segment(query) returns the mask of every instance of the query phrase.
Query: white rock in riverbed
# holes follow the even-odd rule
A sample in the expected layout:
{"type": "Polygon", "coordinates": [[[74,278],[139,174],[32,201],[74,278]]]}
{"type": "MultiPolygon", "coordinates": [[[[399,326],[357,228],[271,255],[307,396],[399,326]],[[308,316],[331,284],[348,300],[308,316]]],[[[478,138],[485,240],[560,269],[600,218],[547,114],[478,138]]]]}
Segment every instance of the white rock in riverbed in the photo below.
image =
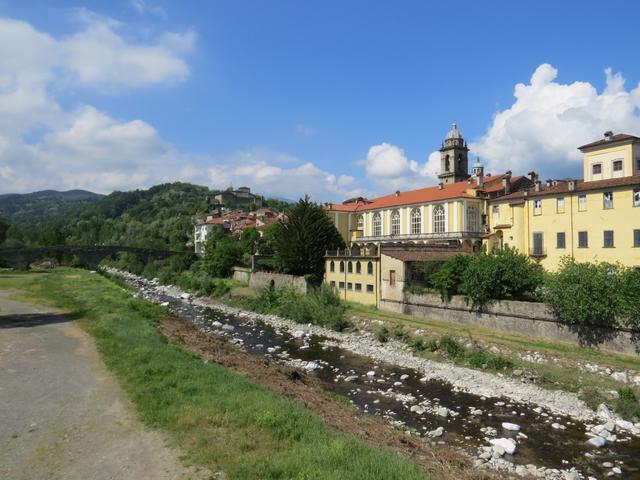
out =
{"type": "Polygon", "coordinates": [[[606,444],[606,440],[602,437],[598,436],[597,436],[590,438],[586,443],[597,448],[601,448],[602,447],[606,444]]]}
{"type": "Polygon", "coordinates": [[[609,420],[613,418],[613,416],[610,411],[606,404],[603,403],[598,406],[596,413],[600,418],[605,420],[609,420]]]}
{"type": "Polygon", "coordinates": [[[512,423],[507,422],[503,422],[502,424],[502,428],[506,430],[515,431],[520,431],[521,427],[519,425],[512,423]]]}
{"type": "Polygon", "coordinates": [[[495,446],[499,446],[503,448],[506,453],[511,454],[515,453],[517,449],[516,443],[512,439],[506,438],[498,438],[496,439],[490,439],[490,443],[495,446]]]}

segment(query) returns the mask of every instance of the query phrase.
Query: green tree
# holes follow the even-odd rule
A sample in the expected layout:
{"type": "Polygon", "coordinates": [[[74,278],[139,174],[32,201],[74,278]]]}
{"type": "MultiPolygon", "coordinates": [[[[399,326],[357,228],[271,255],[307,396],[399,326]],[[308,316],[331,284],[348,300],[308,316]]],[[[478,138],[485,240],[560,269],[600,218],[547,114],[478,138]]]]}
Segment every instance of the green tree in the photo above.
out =
{"type": "Polygon", "coordinates": [[[543,298],[560,320],[566,323],[576,325],[590,325],[613,326],[616,321],[616,315],[620,310],[621,270],[619,265],[604,263],[577,262],[569,257],[564,257],[557,272],[547,274],[543,298]]]}
{"type": "Polygon", "coordinates": [[[440,293],[442,300],[450,300],[453,295],[460,293],[460,287],[464,273],[468,267],[471,257],[467,255],[456,255],[445,262],[439,270],[430,276],[430,281],[433,287],[440,293]]]}
{"type": "Polygon", "coordinates": [[[620,316],[628,325],[640,327],[640,270],[632,268],[626,268],[621,272],[620,285],[620,316]]]}
{"type": "Polygon", "coordinates": [[[8,231],[10,225],[9,224],[6,220],[1,217],[0,218],[0,244],[4,243],[7,237],[7,229],[8,231]]]}
{"type": "Polygon", "coordinates": [[[285,272],[298,275],[313,275],[320,279],[324,270],[324,256],[327,250],[333,250],[345,247],[344,241],[330,219],[319,204],[311,202],[308,196],[299,200],[290,210],[287,221],[279,222],[273,230],[273,244],[274,254],[278,264],[285,272]]]}
{"type": "Polygon", "coordinates": [[[207,273],[215,277],[227,277],[231,275],[233,267],[240,262],[242,255],[242,251],[238,242],[233,236],[226,234],[219,236],[214,234],[209,236],[205,244],[205,248],[204,267],[207,273]]]}
{"type": "Polygon", "coordinates": [[[513,299],[526,299],[535,295],[538,288],[543,284],[543,273],[540,267],[528,257],[517,252],[515,248],[505,247],[489,254],[481,253],[472,256],[463,274],[459,290],[475,306],[481,306],[487,304],[490,300],[513,299]]]}

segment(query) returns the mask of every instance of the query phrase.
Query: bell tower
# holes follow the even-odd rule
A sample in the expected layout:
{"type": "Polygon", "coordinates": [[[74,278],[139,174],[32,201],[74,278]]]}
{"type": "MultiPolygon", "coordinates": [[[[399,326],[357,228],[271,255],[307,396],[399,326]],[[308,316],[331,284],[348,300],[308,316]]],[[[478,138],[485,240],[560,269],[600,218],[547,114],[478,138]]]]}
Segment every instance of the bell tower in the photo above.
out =
{"type": "Polygon", "coordinates": [[[467,180],[470,176],[468,173],[468,154],[469,150],[463,137],[455,122],[454,122],[446,136],[440,150],[441,154],[441,170],[438,177],[444,185],[467,180]]]}

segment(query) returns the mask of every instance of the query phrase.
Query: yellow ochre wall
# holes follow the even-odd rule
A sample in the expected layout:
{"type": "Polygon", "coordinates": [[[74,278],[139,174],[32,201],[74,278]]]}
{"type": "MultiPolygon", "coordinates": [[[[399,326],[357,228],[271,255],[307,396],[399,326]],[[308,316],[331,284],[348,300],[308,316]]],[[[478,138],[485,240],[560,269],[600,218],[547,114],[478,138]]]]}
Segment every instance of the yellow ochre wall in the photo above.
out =
{"type": "Polygon", "coordinates": [[[523,253],[529,254],[533,246],[533,233],[538,232],[543,233],[543,245],[546,255],[538,260],[545,269],[552,271],[557,270],[561,257],[567,255],[572,256],[578,261],[619,262],[627,266],[640,267],[640,248],[633,246],[633,231],[640,228],[640,207],[633,207],[633,187],[619,187],[589,191],[575,192],[526,198],[524,204],[510,205],[506,202],[495,202],[489,207],[489,223],[491,227],[492,235],[489,247],[496,243],[496,225],[510,224],[511,228],[501,228],[504,243],[515,247],[523,253]],[[614,248],[604,247],[604,230],[612,230],[614,234],[614,248]],[[578,234],[581,230],[588,232],[588,248],[578,248],[578,234]],[[613,191],[613,209],[604,209],[603,193],[613,191]],[[566,244],[565,249],[557,248],[557,232],[565,232],[566,244]],[[586,210],[578,211],[578,195],[586,195],[586,210]],[[557,200],[560,196],[565,198],[564,214],[557,211],[557,200]],[[539,216],[534,213],[534,199],[538,199],[542,202],[539,216]],[[497,222],[491,206],[496,204],[500,205],[500,218],[497,222]]]}
{"type": "Polygon", "coordinates": [[[377,305],[378,296],[380,282],[379,279],[379,259],[368,257],[357,257],[343,257],[327,258],[325,264],[325,283],[334,285],[341,299],[371,305],[377,305]],[[373,266],[373,274],[367,274],[367,265],[370,261],[373,266]],[[356,262],[361,261],[361,274],[356,274],[356,262]],[[353,273],[348,273],[348,262],[352,262],[353,268],[353,273]],[[339,266],[341,261],[345,264],[344,272],[340,272],[339,266]],[[335,271],[331,272],[330,265],[332,260],[335,265],[335,271]],[[373,292],[367,292],[367,285],[373,285],[373,292]],[[360,292],[356,291],[356,284],[360,284],[362,288],[360,292]],[[347,289],[349,283],[353,284],[351,290],[347,289]],[[340,282],[344,282],[344,288],[340,288],[340,282]]]}
{"type": "Polygon", "coordinates": [[[583,177],[585,181],[600,180],[632,175],[636,168],[634,164],[634,146],[631,144],[613,146],[608,148],[603,148],[593,151],[585,152],[583,159],[583,177]],[[602,163],[602,173],[600,177],[592,178],[592,171],[591,166],[596,163],[602,163]],[[617,159],[623,159],[623,171],[614,175],[612,162],[617,159]]]}

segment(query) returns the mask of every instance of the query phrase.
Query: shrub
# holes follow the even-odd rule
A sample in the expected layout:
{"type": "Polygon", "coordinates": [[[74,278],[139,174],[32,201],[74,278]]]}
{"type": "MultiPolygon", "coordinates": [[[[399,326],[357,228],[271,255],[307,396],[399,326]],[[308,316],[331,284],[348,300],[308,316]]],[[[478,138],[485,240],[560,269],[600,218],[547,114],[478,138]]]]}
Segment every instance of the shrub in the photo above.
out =
{"type": "Polygon", "coordinates": [[[561,322],[574,325],[589,325],[612,326],[616,321],[616,315],[620,310],[621,304],[620,300],[621,278],[619,266],[606,263],[598,263],[578,262],[566,256],[561,262],[558,272],[547,274],[544,291],[544,299],[561,322]]]}
{"type": "Polygon", "coordinates": [[[640,270],[628,268],[623,270],[620,281],[620,316],[628,325],[633,326],[640,327],[640,270]]]}
{"type": "Polygon", "coordinates": [[[526,256],[519,253],[513,248],[506,247],[489,254],[482,253],[472,256],[462,276],[462,281],[459,290],[467,297],[467,301],[479,308],[492,300],[531,298],[542,284],[543,278],[542,270],[538,265],[526,256]]]}
{"type": "Polygon", "coordinates": [[[453,359],[460,357],[464,352],[464,348],[457,340],[447,335],[441,338],[439,344],[439,349],[453,359]]]}
{"type": "Polygon", "coordinates": [[[450,300],[452,296],[459,293],[459,287],[462,282],[463,275],[469,264],[471,257],[466,255],[456,255],[443,264],[439,270],[430,276],[431,285],[439,292],[443,301],[450,300]]]}
{"type": "Polygon", "coordinates": [[[377,340],[381,343],[385,343],[388,342],[390,333],[387,327],[383,325],[380,329],[377,330],[375,336],[377,340]]]}
{"type": "Polygon", "coordinates": [[[345,308],[334,289],[328,285],[323,285],[307,295],[303,295],[292,289],[286,288],[277,289],[273,287],[266,288],[254,299],[248,303],[247,307],[260,313],[273,314],[288,318],[300,323],[310,323],[320,325],[334,330],[341,331],[347,328],[352,324],[345,318],[345,308]]]}

